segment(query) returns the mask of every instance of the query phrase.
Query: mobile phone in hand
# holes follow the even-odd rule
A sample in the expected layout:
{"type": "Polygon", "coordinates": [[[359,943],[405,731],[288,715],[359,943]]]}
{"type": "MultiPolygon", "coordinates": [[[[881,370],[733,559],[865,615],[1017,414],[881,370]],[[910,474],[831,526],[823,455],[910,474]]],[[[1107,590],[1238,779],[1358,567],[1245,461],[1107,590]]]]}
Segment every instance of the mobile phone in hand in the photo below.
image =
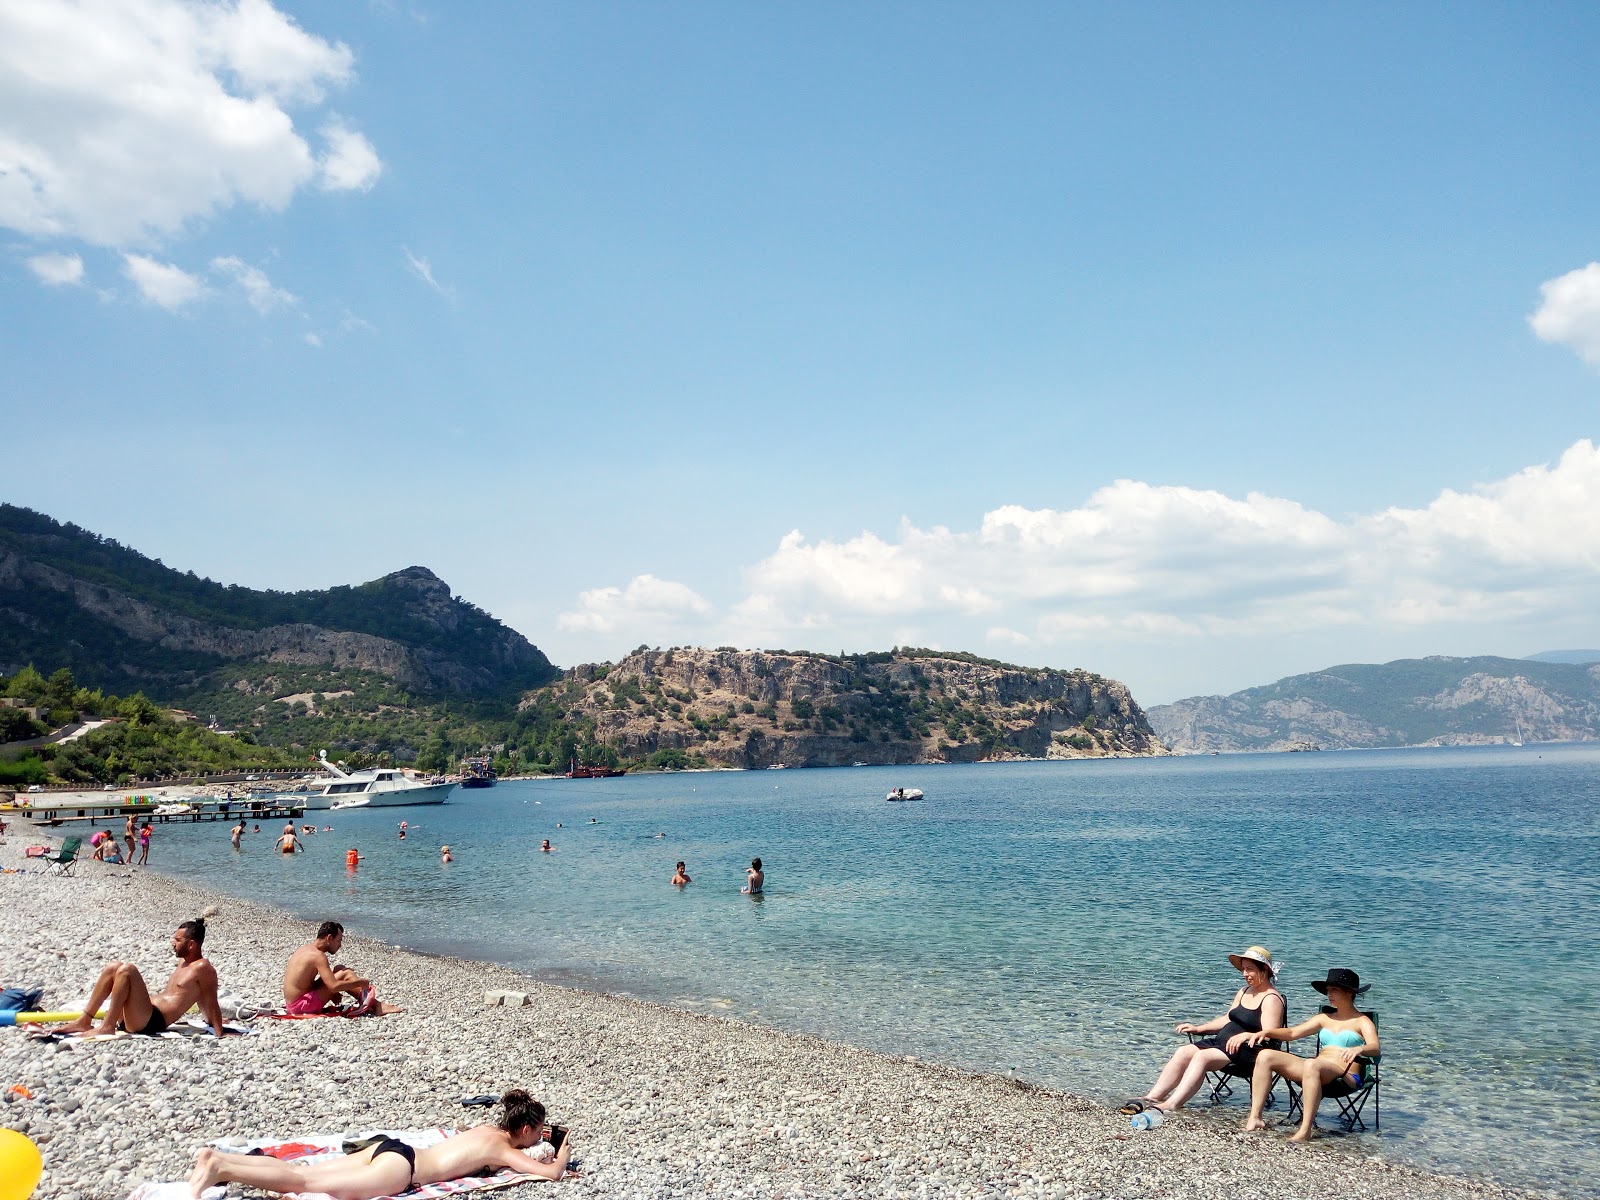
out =
{"type": "Polygon", "coordinates": [[[555,1151],[559,1153],[568,1133],[566,1128],[553,1124],[546,1127],[546,1137],[555,1151]]]}

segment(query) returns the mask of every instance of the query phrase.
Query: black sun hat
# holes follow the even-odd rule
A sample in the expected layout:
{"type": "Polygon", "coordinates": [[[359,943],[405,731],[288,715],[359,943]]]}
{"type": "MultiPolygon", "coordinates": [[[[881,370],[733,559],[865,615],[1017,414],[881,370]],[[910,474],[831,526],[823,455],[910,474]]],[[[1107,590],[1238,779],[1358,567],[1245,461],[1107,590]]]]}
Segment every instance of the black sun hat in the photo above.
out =
{"type": "Polygon", "coordinates": [[[1325,980],[1312,981],[1310,986],[1326,996],[1330,987],[1338,987],[1350,990],[1355,995],[1360,995],[1366,992],[1371,985],[1361,985],[1359,974],[1347,968],[1333,968],[1328,971],[1325,980]]]}

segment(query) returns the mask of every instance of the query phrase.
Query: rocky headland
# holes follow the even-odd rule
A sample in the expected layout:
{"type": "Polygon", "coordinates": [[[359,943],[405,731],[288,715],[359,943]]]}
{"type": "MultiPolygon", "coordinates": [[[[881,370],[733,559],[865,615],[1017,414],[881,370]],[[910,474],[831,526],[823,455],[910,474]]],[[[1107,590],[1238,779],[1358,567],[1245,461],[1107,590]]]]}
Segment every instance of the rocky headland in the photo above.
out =
{"type": "Polygon", "coordinates": [[[968,762],[991,759],[1116,757],[1167,753],[1125,685],[1083,670],[1064,671],[1018,667],[961,654],[911,650],[840,657],[800,652],[641,648],[617,663],[579,666],[524,705],[554,701],[571,721],[589,724],[596,744],[622,759],[645,760],[671,753],[696,754],[709,765],[746,768],[850,765],[854,763],[968,762]]]}

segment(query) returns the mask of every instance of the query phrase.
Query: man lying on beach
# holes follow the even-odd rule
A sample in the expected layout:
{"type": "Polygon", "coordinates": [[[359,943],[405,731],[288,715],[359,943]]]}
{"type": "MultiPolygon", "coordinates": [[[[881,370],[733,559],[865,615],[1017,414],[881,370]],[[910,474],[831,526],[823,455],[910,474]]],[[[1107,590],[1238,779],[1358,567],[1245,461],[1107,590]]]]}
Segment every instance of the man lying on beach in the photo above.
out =
{"type": "Polygon", "coordinates": [[[378,1197],[397,1195],[417,1187],[505,1169],[556,1181],[569,1174],[567,1167],[573,1142],[565,1136],[551,1161],[544,1163],[524,1153],[546,1137],[545,1108],[524,1090],[510,1090],[501,1099],[503,1111],[499,1124],[482,1124],[420,1151],[397,1139],[386,1138],[371,1147],[338,1159],[302,1166],[277,1160],[269,1156],[225,1153],[202,1148],[188,1182],[195,1200],[210,1186],[233,1182],[276,1193],[327,1193],[341,1200],[374,1200],[378,1197]]]}
{"type": "Polygon", "coordinates": [[[94,1033],[109,1034],[120,1030],[149,1035],[160,1034],[196,1004],[218,1038],[226,1035],[218,999],[218,979],[214,966],[202,955],[206,928],[204,917],[182,922],[172,938],[172,950],[181,962],[160,994],[152,997],[140,972],[134,964],[113,962],[104,968],[78,1018],[56,1029],[60,1033],[89,1033],[102,1004],[106,1015],[94,1033]]]}
{"type": "Polygon", "coordinates": [[[375,990],[369,980],[362,978],[351,968],[333,964],[328,957],[342,948],[344,928],[339,922],[325,921],[318,927],[316,939],[293,952],[287,964],[282,988],[288,1014],[300,1016],[317,1014],[335,1010],[342,994],[352,995],[359,1000],[353,1015],[389,1015],[403,1010],[377,1001],[375,990]]]}

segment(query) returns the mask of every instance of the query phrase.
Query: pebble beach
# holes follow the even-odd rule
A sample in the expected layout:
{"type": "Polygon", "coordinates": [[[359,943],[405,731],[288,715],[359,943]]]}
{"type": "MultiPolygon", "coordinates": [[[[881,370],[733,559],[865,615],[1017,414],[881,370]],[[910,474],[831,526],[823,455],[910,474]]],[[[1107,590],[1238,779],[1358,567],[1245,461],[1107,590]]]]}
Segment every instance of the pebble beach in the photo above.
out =
{"type": "MultiPolygon", "coordinates": [[[[364,1020],[253,1021],[254,1035],[234,1038],[126,1039],[75,1047],[30,1042],[20,1029],[0,1029],[0,1124],[32,1137],[46,1160],[37,1200],[121,1200],[141,1182],[185,1178],[198,1148],[214,1139],[471,1124],[487,1110],[462,1108],[461,1097],[522,1085],[547,1104],[551,1120],[570,1127],[582,1177],[523,1185],[498,1194],[516,1198],[552,1188],[616,1197],[1183,1197],[1198,1200],[1504,1197],[1532,1195],[1469,1179],[1431,1175],[1372,1156],[1367,1138],[1330,1138],[1305,1148],[1286,1143],[1286,1130],[1242,1135],[1242,1103],[1179,1113],[1155,1130],[1134,1133],[1116,1112],[1068,1094],[636,1000],[551,985],[493,965],[423,955],[362,938],[352,927],[339,958],[375,980],[384,999],[405,1007],[403,1015],[364,1020]],[[522,993],[527,1004],[487,1006],[492,991],[522,993]]],[[[44,832],[18,822],[0,843],[0,866],[28,873],[0,875],[0,984],[42,984],[51,1009],[81,999],[106,961],[135,961],[155,992],[174,966],[168,943],[176,924],[215,906],[205,947],[227,991],[268,1005],[278,999],[282,965],[292,950],[312,938],[313,925],[265,907],[202,891],[146,870],[81,861],[73,878],[46,877],[22,852],[44,832]]]]}

